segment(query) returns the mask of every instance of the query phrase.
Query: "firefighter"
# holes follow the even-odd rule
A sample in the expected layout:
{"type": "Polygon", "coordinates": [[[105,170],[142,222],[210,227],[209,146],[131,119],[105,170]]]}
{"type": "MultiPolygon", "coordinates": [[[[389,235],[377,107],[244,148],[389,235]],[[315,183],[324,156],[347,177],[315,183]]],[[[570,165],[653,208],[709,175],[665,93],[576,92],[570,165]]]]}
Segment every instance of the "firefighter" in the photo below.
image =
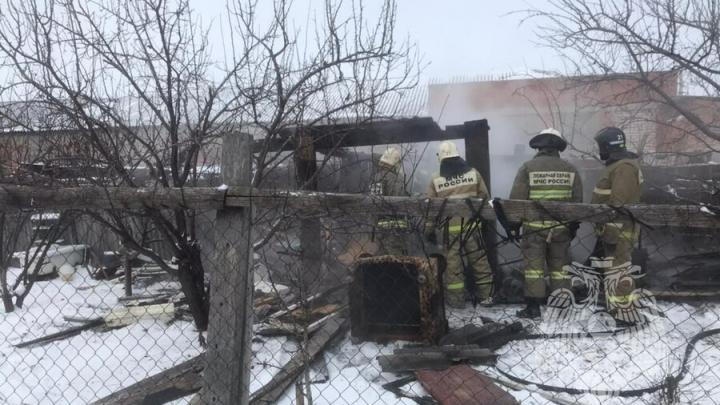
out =
{"type": "MultiPolygon", "coordinates": [[[[493,278],[487,259],[481,235],[481,223],[479,219],[453,217],[446,220],[441,226],[443,246],[447,250],[446,269],[444,277],[446,303],[453,307],[465,307],[465,291],[467,290],[473,303],[490,299],[492,291],[493,278]]],[[[460,157],[456,145],[451,142],[441,142],[437,154],[440,164],[439,173],[433,175],[427,192],[428,196],[436,198],[479,198],[486,199],[490,197],[480,172],[470,166],[460,157]]],[[[426,229],[428,239],[434,241],[437,224],[433,224],[426,229]]]]}
{"type": "MultiPolygon", "coordinates": [[[[370,194],[378,196],[406,196],[404,180],[402,174],[402,162],[400,150],[390,147],[383,153],[378,162],[372,183],[370,187],[370,194]]],[[[378,255],[408,255],[408,250],[407,242],[409,229],[408,217],[393,215],[383,215],[378,218],[373,231],[374,238],[378,245],[378,255]]]]}
{"type": "MultiPolygon", "coordinates": [[[[570,262],[569,251],[570,244],[580,224],[574,223],[564,225],[552,220],[524,222],[523,227],[521,246],[524,262],[524,292],[526,308],[517,312],[517,316],[530,319],[541,317],[540,309],[550,292],[560,288],[570,288],[569,276],[562,268],[570,262]],[[549,278],[550,290],[547,289],[546,277],[549,278]]],[[[510,196],[511,199],[542,201],[561,201],[582,202],[582,183],[577,169],[570,163],[560,158],[560,153],[566,149],[567,143],[557,129],[549,128],[542,131],[530,140],[529,146],[538,152],[531,160],[524,163],[516,175],[510,196]]]]}
{"type": "MultiPolygon", "coordinates": [[[[599,131],[595,137],[599,150],[600,159],[604,161],[606,166],[594,188],[591,203],[596,204],[607,204],[614,207],[621,207],[626,204],[632,204],[640,201],[643,178],[637,155],[626,150],[626,136],[621,129],[614,127],[608,127],[599,131]]],[[[598,247],[593,255],[607,259],[612,258],[612,266],[616,268],[627,267],[631,264],[631,255],[639,236],[639,227],[629,218],[618,218],[612,222],[596,225],[595,229],[598,239],[598,247]]],[[[611,289],[606,288],[606,298],[609,313],[613,314],[616,306],[627,306],[633,303],[634,280],[630,277],[622,277],[619,283],[613,285],[611,289]]]]}

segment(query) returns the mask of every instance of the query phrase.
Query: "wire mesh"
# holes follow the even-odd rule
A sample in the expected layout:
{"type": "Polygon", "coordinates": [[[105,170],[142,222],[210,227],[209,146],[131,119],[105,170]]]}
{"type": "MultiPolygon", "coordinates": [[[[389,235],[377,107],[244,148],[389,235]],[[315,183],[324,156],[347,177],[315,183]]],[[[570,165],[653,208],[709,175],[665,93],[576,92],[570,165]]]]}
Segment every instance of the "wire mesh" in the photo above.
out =
{"type": "MultiPolygon", "coordinates": [[[[439,259],[449,249],[427,241],[427,220],[409,212],[395,212],[390,216],[408,221],[405,227],[379,228],[377,213],[336,210],[318,215],[290,208],[280,200],[273,208],[256,208],[253,217],[253,312],[249,389],[251,403],[322,404],[488,403],[568,403],[667,404],[720,402],[720,348],[714,330],[720,327],[720,307],[717,303],[718,230],[643,227],[633,259],[643,270],[637,278],[636,293],[646,292],[653,305],[641,308],[643,322],[633,326],[618,325],[603,305],[579,308],[573,317],[554,317],[550,302],[542,306],[542,318],[531,320],[518,318],[517,311],[523,308],[524,276],[527,261],[522,249],[499,231],[496,247],[499,265],[494,274],[493,301],[472,303],[467,291],[465,304],[451,306],[439,301],[448,291],[441,272],[452,271],[439,259]],[[476,330],[512,330],[504,336],[483,340],[470,333],[462,344],[480,344],[471,351],[438,355],[437,348],[449,348],[441,335],[476,330]]],[[[0,402],[11,404],[90,403],[189,361],[193,367],[167,385],[154,380],[152,403],[191,403],[202,386],[202,354],[213,331],[204,332],[192,300],[207,306],[213,290],[211,280],[223,248],[237,243],[238,232],[220,233],[214,211],[166,212],[163,217],[185,221],[187,234],[170,235],[145,211],[96,212],[68,210],[64,211],[28,211],[2,216],[2,258],[5,311],[1,315],[0,402]],[[186,276],[202,268],[201,279],[186,276]]],[[[583,263],[595,247],[596,238],[592,224],[583,224],[571,244],[568,262],[583,263]]],[[[386,205],[378,198],[377,209],[387,221],[386,205]]],[[[228,369],[241,360],[232,357],[223,359],[228,369]]],[[[581,296],[572,303],[581,307],[581,296]]]]}

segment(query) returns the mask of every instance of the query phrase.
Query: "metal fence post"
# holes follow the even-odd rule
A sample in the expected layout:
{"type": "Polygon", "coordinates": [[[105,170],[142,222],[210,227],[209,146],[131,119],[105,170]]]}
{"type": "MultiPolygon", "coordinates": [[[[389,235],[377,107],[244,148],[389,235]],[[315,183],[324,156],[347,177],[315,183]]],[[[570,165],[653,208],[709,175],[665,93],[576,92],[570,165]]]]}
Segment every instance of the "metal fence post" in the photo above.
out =
{"type": "MultiPolygon", "coordinates": [[[[208,333],[207,366],[204,373],[204,382],[200,401],[205,404],[247,404],[249,396],[249,381],[251,354],[251,334],[253,322],[253,287],[251,233],[251,208],[225,208],[217,212],[215,231],[215,258],[210,269],[210,308],[208,333]]],[[[252,140],[249,135],[235,133],[224,136],[222,150],[222,163],[221,170],[223,182],[228,186],[250,186],[252,167],[251,150],[252,140]]]]}

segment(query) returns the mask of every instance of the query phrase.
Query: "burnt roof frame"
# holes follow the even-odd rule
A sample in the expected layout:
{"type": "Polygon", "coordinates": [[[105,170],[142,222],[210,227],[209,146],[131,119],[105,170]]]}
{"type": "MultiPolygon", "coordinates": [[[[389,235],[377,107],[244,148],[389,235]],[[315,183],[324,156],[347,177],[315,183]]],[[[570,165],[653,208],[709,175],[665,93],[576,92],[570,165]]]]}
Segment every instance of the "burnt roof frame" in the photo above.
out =
{"type": "MultiPolygon", "coordinates": [[[[314,149],[320,151],[348,147],[375,146],[379,145],[417,143],[463,139],[467,139],[467,133],[464,129],[468,126],[489,130],[489,126],[486,119],[465,122],[464,124],[448,126],[443,130],[431,117],[416,117],[387,120],[381,120],[356,123],[327,124],[304,127],[289,127],[281,130],[277,139],[272,140],[268,146],[268,151],[293,151],[299,146],[296,135],[300,130],[304,134],[312,137],[314,149]]],[[[255,152],[262,150],[266,140],[255,140],[253,148],[255,152]]]]}

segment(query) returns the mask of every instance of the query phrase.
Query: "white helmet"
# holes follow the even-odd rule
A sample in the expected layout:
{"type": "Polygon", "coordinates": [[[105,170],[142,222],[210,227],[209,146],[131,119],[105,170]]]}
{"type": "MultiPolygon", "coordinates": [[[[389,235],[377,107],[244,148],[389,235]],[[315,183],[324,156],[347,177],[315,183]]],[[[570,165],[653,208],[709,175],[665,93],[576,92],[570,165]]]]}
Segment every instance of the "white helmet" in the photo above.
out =
{"type": "Polygon", "coordinates": [[[439,161],[441,161],[447,158],[458,157],[460,156],[458,150],[456,146],[453,142],[445,141],[439,145],[438,150],[437,156],[439,161]]]}
{"type": "Polygon", "coordinates": [[[554,128],[546,128],[539,132],[538,135],[547,134],[554,135],[558,137],[563,138],[563,137],[560,132],[560,131],[554,128]]]}
{"type": "Polygon", "coordinates": [[[393,147],[389,147],[382,155],[380,159],[380,162],[390,167],[395,167],[399,164],[401,159],[401,155],[399,150],[393,147]]]}

